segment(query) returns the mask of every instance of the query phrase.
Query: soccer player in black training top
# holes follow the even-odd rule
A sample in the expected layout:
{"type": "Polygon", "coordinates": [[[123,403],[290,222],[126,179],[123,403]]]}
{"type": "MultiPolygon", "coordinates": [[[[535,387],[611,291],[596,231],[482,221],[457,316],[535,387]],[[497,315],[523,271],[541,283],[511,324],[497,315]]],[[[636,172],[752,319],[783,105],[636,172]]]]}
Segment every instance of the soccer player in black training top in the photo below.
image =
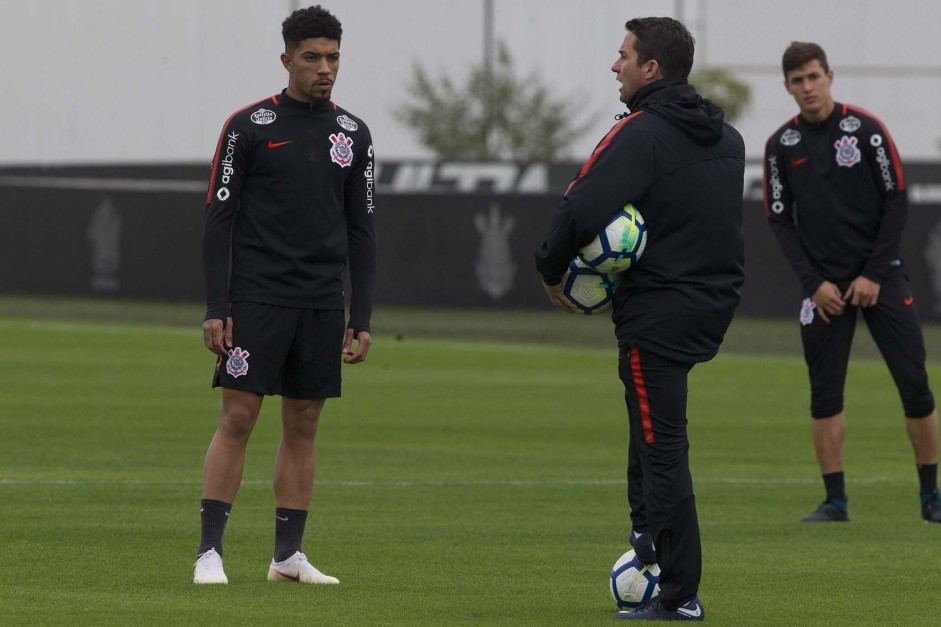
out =
{"type": "Polygon", "coordinates": [[[784,85],[801,110],[770,137],[766,145],[764,167],[764,211],[786,257],[799,278],[805,296],[800,312],[801,334],[811,385],[812,436],[827,496],[818,509],[801,519],[806,522],[849,521],[842,454],[845,427],[843,406],[848,360],[857,319],[860,310],[898,388],[920,480],[921,514],[926,521],[941,522],[941,500],[937,490],[938,418],[925,367],[926,354],[917,311],[899,249],[908,207],[903,169],[896,147],[882,121],[856,106],[834,102],[830,89],[834,74],[821,47],[815,43],[793,42],[783,54],[784,85]]]}
{"type": "Polygon", "coordinates": [[[285,50],[280,59],[289,76],[287,89],[237,111],[224,124],[213,162],[204,228],[203,249],[208,309],[203,327],[205,347],[219,355],[213,385],[222,388],[222,408],[205,460],[201,508],[201,541],[194,573],[195,583],[228,583],[221,560],[223,531],[241,480],[247,442],[257,419],[264,395],[282,396],[282,435],[274,465],[275,519],[275,549],[267,580],[315,583],[339,583],[310,564],[301,548],[316,466],[315,442],[319,417],[326,398],[341,396],[341,358],[351,365],[365,360],[371,344],[370,323],[376,254],[373,213],[373,146],[365,122],[330,101],[340,62],[341,24],[329,11],[317,6],[293,12],[283,23],[285,50]],[[342,274],[349,261],[351,290],[350,321],[345,325],[342,274]]]}
{"type": "Polygon", "coordinates": [[[620,99],[630,109],[601,141],[564,194],[546,239],[535,251],[536,263],[551,303],[569,312],[576,310],[563,293],[561,278],[579,249],[592,240],[611,217],[629,202],[638,208],[648,225],[648,239],[643,258],[625,273],[616,294],[613,316],[620,351],[619,373],[624,385],[630,427],[628,489],[632,526],[630,541],[642,561],[661,565],[660,595],[634,611],[617,612],[616,618],[646,620],[702,620],[705,612],[697,594],[701,575],[701,544],[688,457],[687,416],[687,379],[693,365],[714,358],[734,315],[744,280],[744,248],[742,221],[745,146],[739,133],[723,121],[723,110],[700,97],[687,80],[693,62],[694,40],[684,25],[670,18],[642,18],[626,22],[627,33],[612,69],[620,83],[620,99]]]}

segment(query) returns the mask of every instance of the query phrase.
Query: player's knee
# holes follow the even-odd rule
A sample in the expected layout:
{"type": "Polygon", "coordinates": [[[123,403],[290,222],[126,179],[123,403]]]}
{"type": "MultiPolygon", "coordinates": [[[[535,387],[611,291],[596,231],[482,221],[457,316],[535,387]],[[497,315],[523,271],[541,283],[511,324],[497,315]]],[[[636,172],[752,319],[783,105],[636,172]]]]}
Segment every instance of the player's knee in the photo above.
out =
{"type": "Polygon", "coordinates": [[[302,403],[293,403],[290,407],[286,407],[282,417],[283,426],[286,432],[293,432],[298,435],[312,437],[316,435],[317,428],[321,412],[323,405],[323,401],[311,401],[302,403]]]}
{"type": "Polygon", "coordinates": [[[219,423],[219,427],[221,431],[231,438],[240,439],[247,439],[251,433],[258,415],[258,412],[247,406],[236,404],[225,404],[220,412],[219,423]]]}
{"type": "Polygon", "coordinates": [[[243,420],[231,419],[221,419],[219,425],[219,430],[229,441],[247,441],[252,431],[254,423],[243,420]]]}

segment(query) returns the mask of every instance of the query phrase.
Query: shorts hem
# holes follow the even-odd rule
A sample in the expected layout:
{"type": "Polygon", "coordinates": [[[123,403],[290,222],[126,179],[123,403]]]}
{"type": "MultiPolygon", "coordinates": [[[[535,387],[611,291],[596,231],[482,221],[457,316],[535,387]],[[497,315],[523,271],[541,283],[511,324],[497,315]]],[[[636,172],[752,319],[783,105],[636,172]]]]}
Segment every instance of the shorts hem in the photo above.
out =
{"type": "Polygon", "coordinates": [[[263,396],[278,396],[300,400],[320,400],[330,398],[341,398],[341,391],[337,389],[320,392],[306,392],[296,393],[292,392],[264,390],[259,388],[245,387],[218,382],[213,382],[212,388],[222,388],[250,392],[263,396]]]}
{"type": "Polygon", "coordinates": [[[278,393],[284,398],[288,398],[300,400],[321,400],[331,398],[338,398],[342,396],[339,390],[334,390],[336,391],[309,393],[296,394],[285,392],[278,393]]]}
{"type": "Polygon", "coordinates": [[[237,385],[233,385],[226,383],[214,381],[211,387],[214,388],[221,388],[254,393],[263,396],[275,396],[280,394],[280,392],[266,390],[253,387],[245,387],[237,385]]]}

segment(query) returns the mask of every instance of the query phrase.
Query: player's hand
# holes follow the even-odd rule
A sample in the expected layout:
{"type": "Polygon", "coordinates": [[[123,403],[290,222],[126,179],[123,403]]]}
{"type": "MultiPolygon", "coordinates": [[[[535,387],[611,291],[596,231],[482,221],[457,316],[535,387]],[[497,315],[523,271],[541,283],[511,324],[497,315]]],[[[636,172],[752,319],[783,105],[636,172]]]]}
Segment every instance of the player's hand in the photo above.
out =
{"type": "Polygon", "coordinates": [[[811,297],[821,318],[828,325],[830,321],[829,316],[837,316],[843,313],[845,306],[845,302],[837,286],[833,283],[828,281],[824,281],[811,297]]]}
{"type": "Polygon", "coordinates": [[[577,308],[564,294],[564,287],[562,282],[556,285],[549,285],[543,282],[544,289],[547,294],[552,305],[569,313],[577,313],[577,308]]]}
{"type": "Polygon", "coordinates": [[[855,306],[859,306],[865,308],[874,307],[877,303],[881,285],[863,276],[860,276],[855,279],[851,283],[843,296],[844,300],[855,306]]]}
{"type": "Polygon", "coordinates": [[[341,352],[345,363],[352,364],[358,363],[365,361],[371,345],[371,334],[365,331],[361,331],[356,335],[357,348],[355,352],[352,349],[353,339],[353,329],[347,328],[346,334],[341,352]]]}
{"type": "Polygon", "coordinates": [[[233,322],[231,317],[227,317],[225,323],[220,319],[212,319],[206,320],[203,324],[204,344],[206,348],[215,353],[222,356],[226,356],[228,348],[232,346],[232,334],[233,322]]]}

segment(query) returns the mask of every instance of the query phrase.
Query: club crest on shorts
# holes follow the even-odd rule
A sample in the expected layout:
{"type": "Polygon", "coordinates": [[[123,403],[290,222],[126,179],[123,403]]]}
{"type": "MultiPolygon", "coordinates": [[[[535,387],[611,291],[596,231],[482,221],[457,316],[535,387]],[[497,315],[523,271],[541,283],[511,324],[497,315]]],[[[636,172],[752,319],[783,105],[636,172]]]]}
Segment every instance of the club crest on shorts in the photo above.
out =
{"type": "Polygon", "coordinates": [[[352,152],[353,139],[347,137],[341,132],[336,134],[331,134],[329,138],[333,145],[330,151],[331,160],[342,167],[346,167],[350,165],[353,159],[353,150],[352,152]]]}
{"type": "Polygon", "coordinates": [[[805,298],[802,303],[800,314],[800,323],[804,326],[811,324],[814,319],[814,311],[816,306],[811,298],[805,298]]]}
{"type": "Polygon", "coordinates": [[[839,166],[846,167],[851,167],[858,163],[861,159],[861,153],[857,145],[857,137],[844,136],[836,141],[834,145],[836,149],[836,161],[839,166]]]}
{"type": "Polygon", "coordinates": [[[236,347],[228,351],[229,358],[226,364],[226,372],[234,378],[247,374],[249,367],[247,360],[250,354],[239,347],[236,347]]]}

